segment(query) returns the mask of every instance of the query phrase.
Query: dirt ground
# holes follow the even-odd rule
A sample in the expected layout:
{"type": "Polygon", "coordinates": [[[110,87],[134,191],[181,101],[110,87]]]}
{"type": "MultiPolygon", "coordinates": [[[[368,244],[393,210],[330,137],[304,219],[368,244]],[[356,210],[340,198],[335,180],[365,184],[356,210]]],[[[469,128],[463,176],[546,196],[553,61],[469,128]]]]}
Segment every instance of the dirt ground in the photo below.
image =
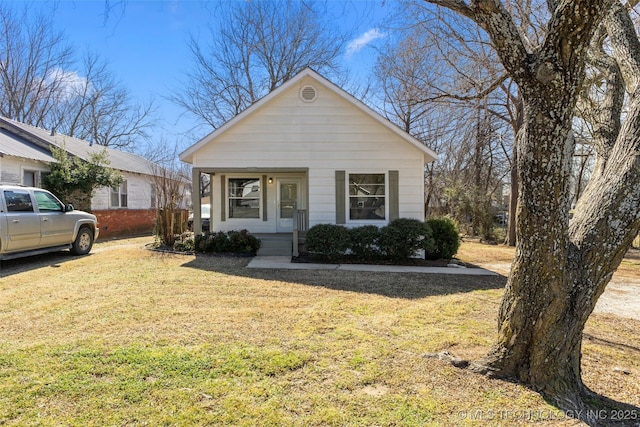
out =
{"type": "MultiPolygon", "coordinates": [[[[607,286],[603,294],[598,301],[594,310],[597,313],[607,313],[629,318],[640,320],[640,277],[629,272],[628,269],[624,269],[616,273],[611,281],[607,286]]],[[[504,262],[475,262],[474,264],[480,267],[493,271],[502,275],[507,276],[510,268],[510,263],[504,262]]]]}

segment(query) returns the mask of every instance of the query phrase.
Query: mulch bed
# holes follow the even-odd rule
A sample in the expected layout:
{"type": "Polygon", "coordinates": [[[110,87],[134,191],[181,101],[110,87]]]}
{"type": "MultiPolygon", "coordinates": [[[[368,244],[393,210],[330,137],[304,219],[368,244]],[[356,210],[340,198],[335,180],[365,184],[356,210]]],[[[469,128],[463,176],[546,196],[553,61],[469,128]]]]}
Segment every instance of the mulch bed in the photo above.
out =
{"type": "Polygon", "coordinates": [[[397,265],[414,266],[437,267],[445,267],[450,264],[453,263],[464,266],[466,265],[465,263],[456,259],[447,260],[449,259],[430,260],[415,258],[399,262],[390,260],[380,259],[364,259],[347,256],[342,257],[338,259],[328,259],[312,255],[308,253],[300,253],[300,255],[292,258],[292,263],[310,263],[345,264],[360,264],[383,265],[397,265]]]}

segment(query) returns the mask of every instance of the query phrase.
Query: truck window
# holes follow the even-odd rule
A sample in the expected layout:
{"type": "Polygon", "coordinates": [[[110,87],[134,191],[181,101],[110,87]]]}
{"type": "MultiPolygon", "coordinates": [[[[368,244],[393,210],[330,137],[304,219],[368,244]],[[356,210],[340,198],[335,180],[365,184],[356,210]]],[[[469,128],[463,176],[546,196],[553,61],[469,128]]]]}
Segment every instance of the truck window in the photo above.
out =
{"type": "Polygon", "coordinates": [[[36,191],[34,192],[37,205],[40,212],[63,212],[63,207],[60,203],[54,196],[47,192],[36,191]]]}
{"type": "Polygon", "coordinates": [[[20,191],[8,190],[4,192],[5,200],[8,212],[33,212],[33,205],[29,193],[26,191],[20,191]]]}

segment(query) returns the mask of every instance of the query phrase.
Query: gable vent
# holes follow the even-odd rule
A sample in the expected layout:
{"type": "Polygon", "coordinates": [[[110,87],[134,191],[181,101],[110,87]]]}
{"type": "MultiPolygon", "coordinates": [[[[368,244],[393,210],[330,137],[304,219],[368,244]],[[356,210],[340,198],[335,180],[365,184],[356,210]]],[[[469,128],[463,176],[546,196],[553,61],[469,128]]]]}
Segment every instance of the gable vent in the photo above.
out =
{"type": "Polygon", "coordinates": [[[313,102],[317,97],[317,92],[315,88],[313,86],[307,85],[302,88],[300,92],[300,96],[303,101],[308,102],[313,102]]]}

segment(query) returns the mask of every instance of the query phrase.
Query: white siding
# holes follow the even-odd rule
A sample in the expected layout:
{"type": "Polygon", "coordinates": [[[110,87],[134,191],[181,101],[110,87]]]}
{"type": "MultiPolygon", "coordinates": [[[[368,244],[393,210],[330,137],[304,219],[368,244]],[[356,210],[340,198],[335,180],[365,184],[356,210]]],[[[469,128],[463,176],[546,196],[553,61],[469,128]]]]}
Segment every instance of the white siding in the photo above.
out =
{"type": "MultiPolygon", "coordinates": [[[[127,183],[128,209],[151,209],[151,184],[153,180],[152,176],[121,172],[127,183]]],[[[111,209],[110,204],[110,188],[100,188],[95,191],[91,204],[93,210],[106,210],[111,209]]]]}
{"type": "MultiPolygon", "coordinates": [[[[40,173],[49,171],[49,167],[41,162],[32,160],[9,156],[0,156],[0,182],[6,184],[24,184],[23,179],[24,171],[31,171],[40,173]]],[[[36,186],[42,186],[42,182],[37,179],[36,186]]]]}
{"type": "MultiPolygon", "coordinates": [[[[347,173],[387,173],[391,170],[399,170],[399,188],[400,216],[423,219],[423,178],[424,157],[422,152],[371,117],[316,81],[307,77],[258,109],[194,153],[193,166],[197,168],[256,168],[256,173],[261,175],[260,168],[293,168],[308,169],[309,213],[310,224],[335,222],[335,170],[343,170],[347,173]],[[318,90],[317,99],[311,103],[303,102],[299,96],[299,89],[308,84],[313,85],[318,90]]],[[[214,177],[213,187],[214,197],[214,229],[228,228],[228,224],[219,224],[219,219],[220,189],[219,177],[214,177]]],[[[253,221],[245,227],[255,232],[267,231],[261,221],[253,221]]],[[[269,224],[276,215],[268,211],[269,224]]]]}
{"type": "MultiPolygon", "coordinates": [[[[25,171],[32,171],[41,173],[50,171],[49,167],[41,162],[9,156],[0,157],[0,182],[7,184],[24,184],[23,177],[25,171]]],[[[127,181],[128,203],[128,209],[147,209],[151,208],[151,184],[153,180],[152,176],[123,172],[122,173],[127,181]]],[[[109,203],[110,199],[110,188],[100,188],[95,191],[92,201],[92,209],[97,210],[105,210],[110,209],[109,203]]],[[[36,186],[43,186],[43,183],[37,178],[36,186]]]]}

